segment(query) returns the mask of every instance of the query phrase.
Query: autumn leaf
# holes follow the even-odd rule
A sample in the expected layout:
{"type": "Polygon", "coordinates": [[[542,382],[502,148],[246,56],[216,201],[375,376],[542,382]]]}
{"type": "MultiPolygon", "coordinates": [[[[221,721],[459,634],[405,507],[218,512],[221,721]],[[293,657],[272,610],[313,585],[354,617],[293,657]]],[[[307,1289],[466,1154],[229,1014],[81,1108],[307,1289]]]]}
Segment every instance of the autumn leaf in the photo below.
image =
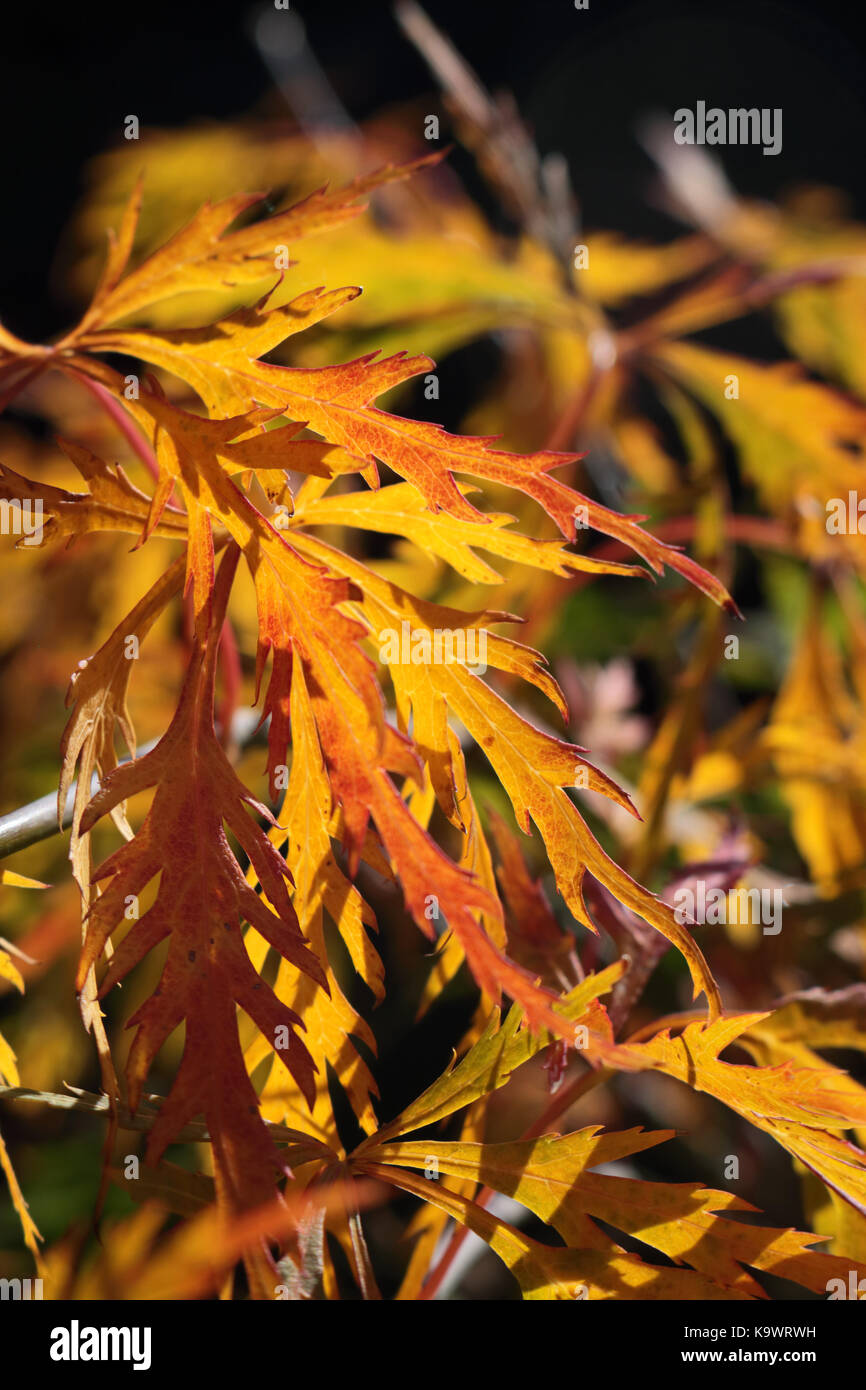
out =
{"type": "Polygon", "coordinates": [[[854,628],[851,654],[847,662],[822,621],[821,605],[816,595],[812,600],[799,634],[793,657],[761,738],[761,749],[772,757],[791,816],[792,833],[822,895],[833,896],[848,880],[855,881],[866,861],[866,818],[861,750],[866,732],[860,705],[851,696],[851,674],[855,681],[866,677],[866,654],[854,628]]]}
{"type": "MultiPolygon", "coordinates": [[[[40,1249],[41,1234],[29,1211],[29,1207],[16,1175],[7,1147],[0,1132],[0,1165],[8,1187],[13,1207],[18,1216],[25,1244],[30,1251],[36,1264],[37,1270],[41,1272],[43,1267],[40,1249]]],[[[0,938],[0,978],[7,981],[23,994],[24,984],[21,974],[12,958],[17,949],[0,938]]],[[[0,1084],[18,1087],[20,1083],[15,1052],[0,1033],[0,1084]]],[[[0,871],[0,883],[13,887],[41,889],[46,885],[6,869],[0,871]]]]}
{"type": "MultiPolygon", "coordinates": [[[[87,450],[72,442],[60,440],[61,447],[82,474],[88,485],[88,493],[78,495],[42,482],[35,483],[0,463],[0,496],[32,505],[38,500],[42,515],[46,514],[38,541],[78,536],[105,531],[139,534],[148,516],[151,499],[129,480],[120,466],[112,468],[87,450]]],[[[167,507],[156,527],[159,536],[186,540],[186,519],[173,508],[167,507]]]]}
{"type": "MultiPolygon", "coordinates": [[[[119,1267],[139,1296],[199,1297],[230,1289],[232,1264],[244,1258],[250,1297],[339,1298],[352,1281],[364,1299],[380,1298],[377,1239],[367,1246],[361,1212],[371,1182],[411,1198],[400,1300],[433,1296],[460,1230],[478,1233],[514,1274],[526,1298],[757,1299],[769,1274],[818,1294],[863,1260],[864,1230],[863,1087],[819,1053],[859,1044],[859,1000],[794,997],[767,1013],[766,999],[793,987],[788,943],[757,941],[759,968],[735,956],[735,933],[708,934],[705,949],[668,901],[673,883],[726,862],[721,846],[748,837],[716,802],[738,790],[756,793],[762,825],[786,802],[793,841],[825,902],[855,884],[864,858],[858,761],[866,680],[855,536],[836,541],[824,525],[827,502],[860,486],[863,409],[800,371],[673,340],[785,296],[785,246],[753,222],[655,247],[590,233],[590,266],[574,273],[531,231],[496,234],[434,158],[381,165],[343,186],[346,149],[282,136],[267,150],[249,134],[225,144],[233,173],[190,168],[188,189],[153,162],[158,199],[137,187],[121,212],[116,179],[105,202],[118,213],[103,272],[81,321],[48,346],[0,330],[0,401],[43,413],[65,453],[30,457],[13,431],[1,438],[0,499],[45,508],[39,581],[73,563],[105,568],[66,640],[85,652],[69,686],[59,805],[77,780],[70,853],[82,896],[85,938],[78,976],[85,1022],[98,1036],[103,1085],[89,1112],[110,1114],[103,1183],[123,1182],[112,1125],[148,1135],[132,1221],[108,1235],[113,1247],[76,1280],[72,1249],[53,1252],[65,1291],[111,1297],[119,1267]],[[586,1091],[607,1084],[605,1115],[623,1108],[618,1073],[670,1075],[772,1136],[794,1160],[815,1234],[753,1224],[754,1207],[698,1181],[670,1183],[595,1171],[660,1145],[673,1131],[549,1131],[586,1091]],[[734,547],[757,538],[790,564],[819,566],[814,600],[777,693],[730,715],[720,655],[734,547]],[[585,659],[553,617],[566,595],[593,620],[602,647],[627,637],[658,728],[648,751],[586,725],[588,749],[571,742],[562,678],[585,659]],[[402,415],[410,384],[456,347],[501,329],[502,376],[457,433],[402,415]],[[395,1014],[436,1030],[456,999],[469,1006],[439,1059],[422,1060],[422,1081],[380,1116],[378,1045],[409,1053],[415,1034],[391,1034],[395,1014]],[[634,1039],[617,1034],[671,944],[709,1013],[657,1018],[648,994],[634,1039]],[[133,973],[145,988],[120,1094],[98,1000],[133,973]],[[185,669],[177,707],[156,746],[137,757],[133,720],[154,692],[134,658],[143,643],[163,681],[185,669]],[[489,1189],[514,1199],[550,1230],[551,1245],[487,1208],[489,1189]],[[91,833],[109,813],[125,841],[91,874],[91,833]],[[214,1177],[165,1161],[175,1141],[209,1145],[214,1177]],[[247,747],[224,712],[236,702],[258,704],[263,728],[247,747]],[[237,190],[247,158],[252,186],[279,186],[276,212],[237,190]],[[670,570],[698,592],[621,583],[670,570]],[[180,1056],[165,1097],[144,1091],[149,1074],[180,1056]],[[623,513],[575,489],[586,443],[586,475],[623,513]],[[765,518],[736,511],[740,470],[765,518]],[[366,194],[388,187],[379,221],[360,219],[366,194]],[[538,649],[545,624],[558,641],[553,668],[538,649]],[[610,447],[617,467],[601,486],[597,455],[610,447]],[[737,455],[730,471],[710,412],[737,455]],[[401,903],[423,936],[401,934],[401,903]],[[648,391],[662,408],[652,425],[643,412],[648,391]],[[160,1236],[167,1208],[184,1223],[160,1236]],[[722,986],[742,1012],[723,1012],[722,986]]],[[[852,378],[851,356],[800,318],[805,356],[852,378]]],[[[782,670],[788,653],[759,629],[760,657],[782,670]]],[[[51,683],[48,656],[12,674],[51,683]]],[[[747,861],[773,866],[772,849],[750,840],[747,861]]],[[[0,951],[0,975],[18,985],[14,960],[0,951]]],[[[199,148],[195,132],[156,150],[199,148]]],[[[809,920],[809,954],[824,945],[809,920]]]]}
{"type": "MultiPolygon", "coordinates": [[[[587,1285],[590,1298],[610,1296],[614,1279],[641,1290],[641,1297],[713,1297],[702,1280],[679,1279],[668,1269],[655,1268],[655,1289],[650,1267],[612,1241],[604,1228],[612,1227],[665,1254],[678,1265],[689,1265],[730,1297],[766,1297],[747,1267],[785,1277],[815,1292],[825,1292],[832,1277],[847,1281],[850,1261],[811,1250],[821,1236],[767,1228],[722,1218],[717,1214],[755,1209],[730,1193],[706,1190],[695,1184],[656,1183],[592,1172],[596,1166],[619,1160],[672,1137],[672,1132],[607,1134],[596,1126],[567,1135],[501,1144],[443,1143],[429,1141],[383,1144],[366,1152],[361,1170],[401,1184],[389,1168],[419,1168],[460,1179],[470,1179],[513,1197],[561,1235],[572,1258],[531,1241],[532,1258],[544,1264],[551,1255],[558,1284],[567,1268],[574,1279],[587,1285]]],[[[509,1242],[526,1239],[477,1214],[482,1208],[464,1199],[444,1193],[441,1205],[484,1237],[513,1270],[509,1242]]],[[[555,1297],[564,1295],[541,1291],[518,1275],[526,1297],[555,1297]]],[[[435,1204],[436,1184],[423,1183],[424,1196],[435,1204]]],[[[421,1184],[408,1188],[421,1196],[421,1184]]]]}
{"type": "Polygon", "coordinates": [[[667,1074],[715,1097],[766,1132],[819,1177],[846,1202],[862,1214],[866,1208],[866,1154],[844,1137],[844,1131],[866,1122],[866,1091],[849,1085],[847,1076],[831,1066],[799,1067],[791,1060],[775,1066],[755,1067],[721,1061],[720,1053],[764,1020],[765,1014],[745,1014],[723,1017],[710,1024],[689,1023],[676,1038],[666,1028],[648,1043],[629,1042],[629,1046],[667,1074]]]}
{"type": "MultiPolygon", "coordinates": [[[[521,1009],[515,1005],[502,1023],[498,1008],[491,1012],[480,1035],[462,1058],[451,1066],[393,1120],[387,1123],[355,1150],[355,1157],[364,1156],[370,1148],[396,1137],[438,1122],[506,1084],[513,1072],[534,1056],[563,1030],[558,1026],[554,1033],[535,1033],[521,1025],[521,1009]]],[[[609,1058],[626,1069],[634,1062],[639,1069],[642,1065],[641,1054],[614,1044],[607,1014],[598,1000],[611,989],[624,972],[624,962],[618,961],[605,970],[589,976],[561,999],[556,1007],[564,1019],[586,1030],[585,1054],[593,1061],[609,1058]]]]}
{"type": "MultiPolygon", "coordinates": [[[[513,518],[500,514],[485,513],[486,526],[432,513],[419,491],[411,485],[403,483],[368,492],[346,493],[302,501],[295,509],[293,521],[309,526],[343,525],[403,536],[421,548],[438,555],[465,578],[477,583],[501,583],[501,574],[474,553],[473,546],[493,553],[508,561],[545,569],[561,577],[572,571],[629,575],[644,573],[640,568],[592,558],[570,552],[559,542],[538,541],[511,531],[508,527],[513,518]]],[[[463,496],[478,490],[464,484],[460,489],[463,496]]]]}
{"type": "Polygon", "coordinates": [[[717,417],[726,433],[736,442],[743,467],[769,510],[790,515],[800,534],[805,548],[817,558],[831,558],[840,543],[856,564],[863,554],[856,536],[830,534],[828,519],[832,498],[845,499],[861,485],[866,435],[866,410],[830,387],[806,379],[801,372],[786,364],[767,366],[686,343],[667,343],[654,348],[653,358],[691,389],[717,417]],[[725,394],[731,383],[736,383],[736,396],[725,394]]]}
{"type": "MultiPolygon", "coordinates": [[[[328,961],[324,930],[325,911],[335,921],[356,970],[378,1000],[384,996],[383,964],[367,932],[377,926],[371,909],[338,866],[329,834],[333,808],[330,788],[301,664],[294,664],[289,710],[293,749],[292,765],[279,824],[268,833],[276,848],[285,847],[287,863],[294,879],[292,902],[301,928],[327,973],[327,992],[290,960],[281,960],[273,992],[304,1020],[306,1045],[316,1064],[315,1098],[310,1115],[299,1084],[274,1065],[262,1091],[262,1105],[271,1119],[292,1116],[313,1129],[336,1148],[339,1143],[326,1080],[327,1064],[332,1066],[364,1131],[373,1132],[378,1126],[371,1099],[379,1094],[376,1082],[353,1038],[358,1038],[375,1056],[376,1044],[372,1029],[347,999],[328,961]]],[[[246,1064],[251,1074],[262,1057],[269,1054],[268,1040],[262,1035],[247,1051],[246,1064]]],[[[248,936],[247,945],[254,963],[261,967],[265,951],[256,952],[248,936]]]]}
{"type": "Polygon", "coordinates": [[[238,552],[233,552],[221,568],[211,610],[200,622],[184,690],[173,724],[153,751],[109,772],[81,819],[85,834],[100,817],[136,792],[155,785],[154,803],[134,839],[101,864],[94,879],[106,887],[91,909],[79,973],[81,983],[125,913],[156,875],[160,877],[155,902],[133,925],[115,952],[101,988],[103,995],[166,937],[170,946],[159,987],[129,1022],[137,1029],[127,1068],[130,1104],[135,1111],[149,1067],[166,1038],[182,1022],[187,1023],[183,1060],[170,1095],[150,1133],[147,1158],[153,1164],[186,1121],[202,1112],[213,1136],[218,1188],[229,1208],[246,1210],[267,1197],[281,1164],[258,1114],[258,1103],[244,1067],[234,1011],[239,1004],[257,1024],[311,1101],[315,1066],[296,1032],[300,1020],[255,973],[244,949],[239,925],[248,920],[279,953],[326,986],[321,965],[304,941],[288,898],[286,866],[247,809],[267,815],[238,780],[217,740],[213,726],[213,685],[217,640],[238,552]],[[226,838],[227,826],[255,865],[272,908],[249,887],[226,838]]]}
{"type": "Polygon", "coordinates": [[[262,194],[238,194],[202,208],[191,222],[129,274],[125,274],[139,216],[143,189],[140,181],[127,206],[117,234],[112,237],[106,265],[87,312],[75,335],[91,330],[95,324],[108,325],[140,314],[142,310],[180,293],[221,288],[226,284],[257,284],[270,275],[274,268],[275,244],[288,243],[357,216],[365,209],[359,200],[367,193],[393,179],[406,177],[417,168],[441,157],[434,155],[401,168],[387,167],[356,179],[351,185],[331,193],[322,188],[288,211],[227,234],[227,229],[243,214],[262,200],[262,194]]]}

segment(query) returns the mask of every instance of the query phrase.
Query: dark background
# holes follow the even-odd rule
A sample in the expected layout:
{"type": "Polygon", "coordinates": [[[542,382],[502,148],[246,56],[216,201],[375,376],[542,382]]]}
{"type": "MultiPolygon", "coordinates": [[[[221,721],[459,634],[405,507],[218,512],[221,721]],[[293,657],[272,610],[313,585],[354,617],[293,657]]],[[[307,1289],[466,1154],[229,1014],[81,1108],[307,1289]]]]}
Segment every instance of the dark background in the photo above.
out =
{"type": "MultiPolygon", "coordinates": [[[[511,88],[544,153],[557,148],[567,155],[588,226],[616,228],[632,235],[667,235],[674,229],[646,203],[651,168],[634,135],[636,119],[652,110],[673,111],[703,98],[708,105],[783,107],[783,150],[774,158],[754,146],[717,149],[736,187],[753,196],[772,196],[794,183],[819,181],[844,188],[861,214],[866,211],[864,61],[858,12],[837,0],[728,0],[679,3],[591,0],[587,11],[576,11],[571,0],[427,0],[427,9],[491,88],[511,88]]],[[[57,240],[81,189],[81,169],[89,158],[121,139],[124,115],[136,113],[144,128],[243,115],[273,95],[273,84],[249,34],[257,4],[150,0],[146,4],[15,6],[13,22],[7,13],[0,60],[0,178],[4,207],[0,239],[0,318],[24,336],[43,337],[61,328],[69,311],[53,303],[45,287],[57,240]]],[[[312,47],[350,115],[359,120],[384,106],[434,90],[427,69],[398,28],[386,0],[292,0],[292,9],[303,18],[312,47]]]]}

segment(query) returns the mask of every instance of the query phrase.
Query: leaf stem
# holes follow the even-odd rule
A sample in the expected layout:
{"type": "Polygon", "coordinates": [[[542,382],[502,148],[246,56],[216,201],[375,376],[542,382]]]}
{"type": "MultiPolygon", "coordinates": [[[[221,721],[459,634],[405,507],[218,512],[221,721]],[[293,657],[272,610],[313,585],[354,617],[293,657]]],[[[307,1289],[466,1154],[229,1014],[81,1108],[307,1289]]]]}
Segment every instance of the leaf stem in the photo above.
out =
{"type": "Polygon", "coordinates": [[[84,373],[74,368],[69,368],[70,374],[92,394],[123,435],[127,442],[143,463],[155,480],[159,479],[159,464],[153,451],[144,436],[118,400],[100,383],[93,380],[84,373]]]}

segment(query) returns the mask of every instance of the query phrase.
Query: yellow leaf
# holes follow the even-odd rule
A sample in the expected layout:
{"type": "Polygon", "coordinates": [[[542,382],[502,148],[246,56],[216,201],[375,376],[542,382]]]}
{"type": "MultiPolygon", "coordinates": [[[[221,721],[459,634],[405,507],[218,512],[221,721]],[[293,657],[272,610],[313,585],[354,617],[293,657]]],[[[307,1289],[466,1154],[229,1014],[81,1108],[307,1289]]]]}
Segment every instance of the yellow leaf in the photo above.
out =
{"type": "Polygon", "coordinates": [[[423,1168],[436,1164],[440,1174],[481,1183],[516,1200],[557,1231],[571,1250],[595,1250],[607,1254],[614,1264],[624,1253],[595,1222],[600,1221],[656,1249],[679,1264],[688,1263],[713,1283],[753,1298],[764,1294],[746,1267],[763,1270],[799,1283],[815,1292],[826,1292],[829,1278],[848,1278],[848,1262],[809,1249],[822,1237],[719,1219],[718,1212],[754,1211],[750,1204],[729,1193],[704,1189],[700,1184],[649,1182],[590,1171],[596,1166],[617,1161],[672,1137],[673,1131],[603,1133],[595,1126],[572,1134],[498,1144],[417,1142],[379,1145],[365,1155],[364,1164],[423,1168]]]}

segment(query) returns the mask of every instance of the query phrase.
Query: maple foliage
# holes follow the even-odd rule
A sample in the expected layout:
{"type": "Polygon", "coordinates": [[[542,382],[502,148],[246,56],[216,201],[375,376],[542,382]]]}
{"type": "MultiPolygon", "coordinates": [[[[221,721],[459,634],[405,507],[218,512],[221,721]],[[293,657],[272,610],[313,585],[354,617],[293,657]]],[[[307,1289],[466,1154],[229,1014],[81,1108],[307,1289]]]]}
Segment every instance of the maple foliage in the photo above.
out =
{"type": "MultiPolygon", "coordinates": [[[[550,246],[525,235],[508,256],[467,198],[438,201],[441,157],[391,160],[349,182],[299,138],[266,150],[245,134],[238,162],[293,157],[306,196],[263,214],[262,195],[211,187],[148,203],[151,176],[109,191],[115,215],[106,257],[79,321],[50,345],[28,343],[0,326],[0,400],[34,402],[54,425],[64,486],[31,470],[23,447],[0,460],[0,499],[45,510],[40,542],[59,563],[117,540],[146,583],[125,582],[99,647],[73,672],[60,754],[58,813],[71,801],[70,861],[81,897],[80,1012],[96,1044],[109,1133],[103,1182],[123,1183],[117,1132],[147,1131],[136,1213],[111,1231],[112,1257],[80,1270],[63,1242],[46,1252],[1,1139],[0,1158],[28,1244],[55,1297],[203,1297],[222,1286],[242,1257],[251,1298],[342,1296],[337,1247],[363,1297],[379,1296],[360,1214],[400,1192],[414,1203],[398,1299],[435,1297],[464,1231],[480,1235],[529,1299],[765,1299],[765,1274],[820,1295],[837,1279],[866,1276],[866,1090],[821,1051],[863,1047],[860,993],[795,991],[775,1009],[730,1007],[691,917],[674,910],[674,885],[709,875],[733,890],[760,853],[714,819],[714,801],[753,771],[777,776],[795,844],[825,899],[842,892],[864,866],[862,542],[849,533],[835,551],[816,515],[832,490],[843,497],[861,481],[865,408],[831,385],[682,340],[770,300],[805,363],[833,364],[848,386],[863,388],[856,360],[838,355],[802,286],[760,277],[798,269],[796,218],[768,227],[744,204],[713,241],[704,228],[663,249],[598,236],[586,303],[556,267],[550,246]],[[536,648],[558,599],[598,580],[644,596],[669,569],[675,578],[661,591],[700,635],[634,779],[623,771],[624,720],[598,721],[588,748],[574,740],[569,682],[536,648]],[[729,1190],[594,1171],[676,1141],[676,1131],[572,1125],[571,1105],[615,1080],[687,1087],[769,1135],[795,1162],[813,1232],[736,1219],[757,1209],[729,1190]],[[806,619],[775,701],[709,734],[696,704],[736,607],[725,521],[815,567],[806,619]],[[475,1011],[444,1068],[389,1120],[382,1120],[372,1002],[386,1003],[396,901],[422,934],[430,958],[419,1019],[467,967],[475,1011]],[[411,382],[437,369],[421,344],[446,354],[507,321],[535,336],[539,398],[556,429],[528,431],[514,392],[479,406],[462,434],[396,412],[411,382]],[[139,753],[130,706],[144,655],[175,611],[187,628],[156,740],[139,753]],[[696,512],[685,529],[650,521],[655,500],[682,485],[675,464],[628,394],[639,374],[654,385],[682,442],[696,512]],[[577,489],[580,426],[611,444],[639,483],[646,510],[622,513],[577,489]],[[670,945],[698,1008],[624,1027],[670,945]],[[728,516],[710,413],[717,413],[772,531],[728,516]],[[502,1139],[496,1099],[529,1083],[543,1057],[551,1086],[540,1118],[502,1139]],[[232,707],[245,683],[267,742],[265,779],[235,744],[232,707]],[[102,1014],[127,985],[129,1048],[109,1044],[102,1014]],[[620,331],[606,315],[648,291],[671,298],[620,331]],[[443,217],[454,254],[427,277],[431,216],[443,217]],[[203,1144],[203,1171],[190,1175],[165,1153],[181,1141],[203,1144]],[[829,570],[846,627],[842,646],[822,619],[829,570]],[[551,1235],[536,1239],[492,1202],[507,1196],[551,1235]],[[371,195],[388,197],[401,236],[364,214],[371,195]],[[744,408],[724,414],[718,382],[737,378],[744,408]],[[588,345],[602,331],[617,347],[601,374],[588,345]],[[465,639],[456,656],[431,657],[446,634],[465,639]],[[166,1095],[147,1089],[172,1057],[166,1095]],[[526,616],[530,642],[501,634],[526,616]],[[387,560],[369,542],[394,537],[387,560]],[[168,1212],[184,1222],[160,1237],[168,1212]]],[[[0,982],[24,990],[14,951],[0,940],[0,982]]],[[[22,1090],[13,1050],[0,1038],[0,1084],[22,1090]]],[[[834,315],[848,312],[835,284],[826,290],[834,315]]],[[[9,871],[9,888],[42,886],[9,871]]]]}
{"type": "Polygon", "coordinates": [[[156,900],[115,951],[101,988],[104,994],[166,936],[171,944],[159,988],[129,1022],[138,1029],[127,1067],[130,1105],[136,1110],[143,1081],[160,1046],[183,1019],[187,1022],[184,1058],[173,1089],[149,1138],[148,1158],[153,1163],[183,1122],[202,1112],[219,1148],[216,1170],[240,1206],[252,1206],[275,1162],[258,1119],[255,1095],[246,1072],[234,1024],[236,1004],[242,1006],[269,1037],[282,1027],[288,1036],[279,1054],[308,1098],[312,1093],[313,1062],[294,1030],[303,1022],[265,987],[247,959],[240,933],[240,921],[249,921],[285,959],[290,960],[323,987],[328,987],[320,963],[304,942],[288,896],[288,868],[246,809],[269,815],[239,781],[216,738],[213,726],[213,687],[217,645],[236,553],[224,559],[212,604],[203,609],[185,685],[172,725],[153,751],[109,773],[81,819],[80,832],[85,835],[99,817],[145,786],[157,789],[147,817],[133,839],[102,864],[93,878],[108,885],[91,908],[79,974],[80,987],[121,917],[127,893],[137,894],[161,871],[156,900]],[[276,910],[272,911],[248,885],[228,843],[223,826],[231,830],[246,853],[276,910]]]}
{"type": "MultiPolygon", "coordinates": [[[[153,535],[176,488],[184,500],[188,526],[187,579],[197,614],[203,612],[213,585],[213,525],[222,523],[244,551],[256,584],[260,614],[259,671],[270,652],[274,666],[264,706],[273,715],[288,699],[288,660],[294,652],[325,700],[313,698],[314,717],[337,801],[351,873],[356,872],[367,822],[371,815],[403,887],[408,906],[422,926],[426,889],[435,878],[443,914],[459,937],[482,987],[494,998],[504,983],[528,1005],[530,1021],[550,1023],[554,1015],[527,977],[507,963],[472,918],[472,910],[497,911],[489,897],[451,866],[413,821],[384,771],[417,777],[418,763],[408,740],[384,723],[381,694],[357,639],[365,632],[339,609],[358,591],[383,620],[389,615],[374,596],[375,578],[339,556],[314,566],[303,561],[304,548],[322,561],[326,553],[310,539],[285,540],[228,475],[235,470],[328,468],[329,451],[261,429],[277,415],[302,423],[355,460],[357,468],[374,482],[376,458],[407,474],[433,514],[439,509],[482,530],[490,524],[456,487],[452,469],[509,484],[542,503],[571,540],[578,508],[585,509],[590,524],[631,544],[659,572],[665,559],[729,607],[732,602],[711,576],[643,531],[547,476],[570,458],[546,452],[524,457],[489,449],[489,440],[456,438],[439,429],[388,415],[369,404],[379,393],[433,364],[426,360],[361,358],[343,367],[308,371],[274,366],[258,359],[292,332],[308,327],[355,292],[315,293],[268,312],[267,300],[205,330],[157,338],[148,330],[119,333],[102,327],[176,294],[209,286],[219,276],[258,276],[263,248],[290,229],[296,239],[352,215],[361,187],[356,181],[339,197],[312,196],[289,214],[278,214],[249,233],[221,234],[247,204],[236,199],[204,212],[124,279],[138,212],[140,189],[132,197],[91,304],[78,327],[62,340],[58,369],[86,375],[123,400],[121,378],[82,353],[112,350],[142,357],[193,385],[210,413],[207,420],[174,406],[155,388],[126,403],[157,459],[158,475],[141,538],[153,535]]],[[[532,760],[549,766],[541,805],[514,803],[522,822],[533,812],[552,843],[571,822],[571,901],[580,920],[591,925],[580,905],[574,862],[596,868],[686,951],[696,985],[718,999],[699,952],[665,909],[614,869],[565,799],[550,795],[584,764],[577,751],[548,740],[532,760]]],[[[275,716],[270,738],[272,774],[285,755],[286,722],[275,716]]],[[[494,639],[494,664],[514,671],[520,652],[505,639],[494,639]]],[[[471,697],[494,704],[485,721],[496,731],[510,716],[500,700],[479,691],[471,697]]],[[[456,614],[416,609],[416,621],[444,628],[456,614]]],[[[502,741],[544,740],[521,722],[502,741]]],[[[610,782],[591,769],[590,787],[620,796],[610,782]]],[[[368,187],[414,170],[409,166],[373,176],[368,187]]],[[[543,685],[540,665],[523,662],[522,674],[543,685]]],[[[12,343],[10,367],[30,355],[12,343]]],[[[478,736],[486,748],[496,747],[496,732],[478,736]]],[[[474,724],[453,694],[450,708],[474,724]]],[[[391,603],[410,604],[409,596],[393,592],[391,603]]],[[[449,762],[448,749],[439,747],[436,757],[449,762]]]]}

